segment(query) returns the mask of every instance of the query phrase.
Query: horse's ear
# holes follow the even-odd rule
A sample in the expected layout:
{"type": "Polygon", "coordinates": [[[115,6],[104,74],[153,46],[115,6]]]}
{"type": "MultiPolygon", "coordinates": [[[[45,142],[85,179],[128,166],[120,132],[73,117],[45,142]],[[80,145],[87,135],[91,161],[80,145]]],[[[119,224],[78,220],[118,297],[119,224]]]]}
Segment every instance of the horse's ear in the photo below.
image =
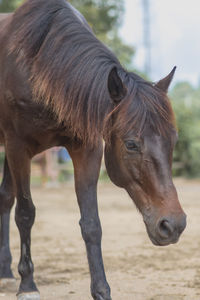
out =
{"type": "Polygon", "coordinates": [[[166,92],[167,94],[168,90],[168,89],[173,78],[176,68],[176,65],[171,72],[167,76],[156,83],[155,86],[164,92],[166,92]]]}
{"type": "Polygon", "coordinates": [[[110,72],[108,78],[108,88],[110,95],[111,99],[116,103],[119,103],[125,96],[127,92],[126,88],[123,83],[122,80],[119,75],[115,66],[110,72]]]}

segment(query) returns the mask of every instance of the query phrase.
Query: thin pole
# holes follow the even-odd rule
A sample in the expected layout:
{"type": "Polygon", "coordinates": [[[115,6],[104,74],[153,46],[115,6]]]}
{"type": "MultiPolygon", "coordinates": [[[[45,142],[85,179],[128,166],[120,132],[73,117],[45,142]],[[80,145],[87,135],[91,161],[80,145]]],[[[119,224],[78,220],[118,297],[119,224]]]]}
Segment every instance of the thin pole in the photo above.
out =
{"type": "Polygon", "coordinates": [[[151,72],[151,30],[150,25],[151,27],[150,14],[150,0],[142,0],[143,8],[143,40],[145,52],[144,70],[147,75],[150,76],[151,72]]]}

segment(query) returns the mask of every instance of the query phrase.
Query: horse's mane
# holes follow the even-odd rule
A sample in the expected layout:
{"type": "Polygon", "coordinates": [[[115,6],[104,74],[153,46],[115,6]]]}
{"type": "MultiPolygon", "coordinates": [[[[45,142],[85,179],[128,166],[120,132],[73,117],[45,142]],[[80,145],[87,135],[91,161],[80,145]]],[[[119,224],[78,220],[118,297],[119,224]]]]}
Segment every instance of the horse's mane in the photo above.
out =
{"type": "Polygon", "coordinates": [[[59,122],[63,122],[70,127],[72,133],[84,142],[94,144],[99,138],[99,134],[104,134],[105,139],[109,137],[110,133],[114,127],[124,133],[134,124],[138,125],[138,121],[141,122],[139,132],[147,119],[160,130],[164,127],[168,128],[172,123],[173,115],[170,104],[167,98],[151,84],[132,73],[127,73],[121,66],[114,54],[94,36],[92,32],[74,12],[69,4],[64,0],[27,0],[15,13],[11,22],[12,34],[12,42],[9,47],[10,52],[16,54],[18,65],[28,68],[35,101],[41,102],[45,105],[50,107],[57,117],[59,122]],[[110,97],[107,86],[109,73],[116,66],[123,81],[127,84],[128,90],[127,97],[116,107],[110,97]],[[118,122],[113,125],[112,120],[113,113],[118,111],[118,122]]]}

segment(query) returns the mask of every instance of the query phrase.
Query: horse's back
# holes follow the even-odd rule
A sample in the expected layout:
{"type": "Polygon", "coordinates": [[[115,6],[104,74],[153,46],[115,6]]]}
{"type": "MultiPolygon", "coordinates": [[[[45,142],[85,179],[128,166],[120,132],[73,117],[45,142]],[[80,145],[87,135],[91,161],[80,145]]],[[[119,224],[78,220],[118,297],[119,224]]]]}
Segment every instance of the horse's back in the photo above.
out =
{"type": "MultiPolygon", "coordinates": [[[[6,34],[6,30],[7,26],[9,23],[13,15],[13,13],[0,13],[0,44],[2,44],[1,42],[2,36],[5,36],[6,34]]],[[[2,45],[1,46],[2,48],[2,45]]]]}
{"type": "Polygon", "coordinates": [[[13,14],[11,13],[0,13],[0,21],[9,17],[13,14]]]}
{"type": "Polygon", "coordinates": [[[0,30],[4,29],[5,25],[9,22],[12,17],[13,13],[0,13],[0,30]]]}

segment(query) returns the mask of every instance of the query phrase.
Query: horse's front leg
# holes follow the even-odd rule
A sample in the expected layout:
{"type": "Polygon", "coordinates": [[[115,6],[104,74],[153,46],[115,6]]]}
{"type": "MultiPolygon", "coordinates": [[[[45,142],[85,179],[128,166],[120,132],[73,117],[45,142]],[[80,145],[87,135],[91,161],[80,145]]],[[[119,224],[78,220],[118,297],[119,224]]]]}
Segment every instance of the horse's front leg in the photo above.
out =
{"type": "Polygon", "coordinates": [[[11,264],[12,260],[9,243],[9,229],[10,215],[10,211],[14,203],[14,192],[12,180],[7,161],[5,157],[4,166],[3,179],[0,188],[0,220],[1,224],[0,229],[0,287],[4,286],[7,288],[9,284],[11,284],[16,281],[14,281],[14,277],[11,268],[11,264]]]}
{"type": "Polygon", "coordinates": [[[30,190],[30,165],[31,161],[30,156],[23,142],[15,138],[15,136],[7,137],[6,150],[9,167],[12,175],[13,182],[15,186],[17,202],[15,213],[15,220],[20,233],[21,253],[18,269],[21,279],[18,295],[18,300],[36,299],[40,299],[38,291],[33,278],[33,273],[34,269],[31,257],[31,251],[30,247],[31,241],[31,229],[34,222],[35,216],[35,209],[34,205],[32,201],[30,190]]]}
{"type": "Polygon", "coordinates": [[[81,149],[75,152],[69,151],[73,161],[75,174],[75,184],[76,192],[81,214],[81,218],[80,223],[82,235],[85,242],[91,277],[91,294],[95,300],[111,300],[110,289],[106,279],[102,257],[101,244],[102,231],[98,213],[97,198],[97,182],[99,175],[100,168],[102,155],[102,144],[98,148],[91,151],[85,149],[81,149]]]}

